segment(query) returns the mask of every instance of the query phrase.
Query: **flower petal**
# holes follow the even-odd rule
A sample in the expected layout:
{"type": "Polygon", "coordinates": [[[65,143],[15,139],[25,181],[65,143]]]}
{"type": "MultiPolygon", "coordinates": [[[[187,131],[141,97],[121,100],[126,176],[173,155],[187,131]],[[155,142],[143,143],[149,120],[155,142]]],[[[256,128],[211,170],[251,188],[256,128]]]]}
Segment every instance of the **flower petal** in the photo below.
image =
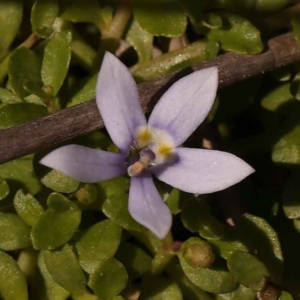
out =
{"type": "Polygon", "coordinates": [[[171,86],[169,90],[164,94],[154,109],[149,119],[149,124],[151,127],[155,127],[166,130],[173,135],[175,146],[181,145],[205,119],[211,108],[215,99],[218,83],[218,71],[217,66],[197,71],[181,79],[171,86]]]}
{"type": "Polygon", "coordinates": [[[153,182],[152,176],[148,174],[144,174],[144,175],[136,177],[131,177],[131,182],[129,196],[129,211],[132,217],[138,222],[153,232],[158,238],[162,239],[166,236],[170,229],[172,224],[172,216],[167,206],[163,201],[156,188],[153,182]]]}
{"type": "Polygon", "coordinates": [[[124,162],[126,157],[124,154],[107,152],[73,144],[61,147],[47,154],[44,158],[40,160],[41,164],[61,172],[79,181],[89,183],[93,183],[110,179],[122,175],[126,173],[126,169],[124,166],[124,162]]]}
{"type": "Polygon", "coordinates": [[[162,181],[185,192],[201,194],[216,192],[227,188],[239,182],[249,175],[254,172],[253,168],[241,159],[232,154],[225,152],[210,150],[183,148],[179,147],[176,152],[178,156],[178,160],[173,164],[163,166],[153,169],[153,173],[162,181]]]}
{"type": "Polygon", "coordinates": [[[106,127],[113,141],[124,153],[128,151],[133,140],[133,136],[136,128],[146,124],[146,120],[139,101],[137,86],[131,74],[126,66],[117,58],[112,54],[106,51],[98,77],[96,89],[96,99],[97,105],[106,127]]]}

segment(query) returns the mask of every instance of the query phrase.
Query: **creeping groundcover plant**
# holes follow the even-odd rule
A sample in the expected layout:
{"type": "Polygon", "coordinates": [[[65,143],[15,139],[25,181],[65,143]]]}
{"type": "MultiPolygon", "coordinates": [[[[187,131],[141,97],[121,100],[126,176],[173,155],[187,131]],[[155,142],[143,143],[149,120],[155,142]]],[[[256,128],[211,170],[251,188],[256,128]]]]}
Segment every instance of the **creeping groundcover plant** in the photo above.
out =
{"type": "Polygon", "coordinates": [[[254,171],[247,163],[232,154],[220,151],[201,149],[193,149],[181,147],[182,143],[188,138],[203,121],[212,107],[216,94],[218,82],[218,71],[216,67],[204,69],[193,73],[177,81],[162,97],[153,110],[147,122],[140,105],[137,87],[133,78],[127,68],[113,55],[106,52],[99,75],[96,90],[96,102],[110,136],[120,151],[116,153],[93,149],[78,145],[67,145],[52,151],[41,160],[41,164],[57,170],[81,182],[92,183],[107,180],[127,173],[131,178],[129,197],[129,212],[135,220],[149,229],[161,239],[165,237],[171,228],[172,218],[170,211],[162,199],[153,182],[152,174],[160,180],[183,191],[198,194],[205,194],[214,192],[227,188],[243,179],[254,171]]]}

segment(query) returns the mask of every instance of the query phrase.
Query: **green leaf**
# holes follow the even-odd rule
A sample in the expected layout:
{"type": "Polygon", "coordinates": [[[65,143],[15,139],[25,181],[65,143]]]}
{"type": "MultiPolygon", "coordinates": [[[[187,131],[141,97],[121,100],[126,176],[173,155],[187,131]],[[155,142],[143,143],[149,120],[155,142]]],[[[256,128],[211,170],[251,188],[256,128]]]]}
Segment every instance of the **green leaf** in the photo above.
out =
{"type": "Polygon", "coordinates": [[[130,181],[128,177],[118,177],[105,181],[97,183],[100,188],[101,197],[105,200],[116,194],[127,193],[129,190],[129,185],[130,181]]]}
{"type": "Polygon", "coordinates": [[[254,256],[248,253],[240,251],[234,251],[230,253],[227,259],[227,265],[230,271],[239,283],[255,291],[260,291],[264,286],[266,282],[266,277],[268,277],[269,273],[265,266],[254,256]]]}
{"type": "Polygon", "coordinates": [[[28,103],[14,103],[12,104],[7,104],[1,107],[0,110],[0,117],[1,115],[0,124],[0,129],[4,129],[19,125],[25,122],[47,115],[47,110],[44,106],[28,103]]]}
{"type": "Polygon", "coordinates": [[[172,213],[172,214],[176,215],[176,214],[180,213],[181,209],[181,193],[179,189],[173,188],[166,200],[166,204],[167,204],[169,208],[172,213]]]}
{"type": "Polygon", "coordinates": [[[179,2],[182,7],[183,8],[190,19],[193,25],[194,25],[202,21],[203,14],[206,4],[206,0],[199,1],[191,0],[179,0],[179,2]]]}
{"type": "Polygon", "coordinates": [[[30,233],[30,227],[17,216],[18,215],[7,213],[0,213],[0,248],[6,251],[21,249],[31,246],[30,233]]]}
{"type": "Polygon", "coordinates": [[[203,16],[203,18],[202,22],[203,26],[213,29],[221,28],[223,24],[223,20],[222,19],[218,14],[212,13],[208,13],[203,16]]]}
{"type": "Polygon", "coordinates": [[[0,102],[3,103],[9,103],[7,104],[15,103],[19,103],[24,101],[19,97],[10,91],[6,89],[2,88],[0,88],[0,102]]]}
{"type": "Polygon", "coordinates": [[[122,231],[120,227],[114,222],[110,220],[105,220],[98,223],[89,228],[76,244],[76,248],[79,256],[79,261],[81,266],[87,273],[92,274],[99,265],[103,260],[114,256],[119,246],[121,238],[122,231]]]}
{"type": "Polygon", "coordinates": [[[186,261],[182,255],[179,255],[180,263],[184,272],[189,279],[197,286],[206,291],[212,293],[227,293],[232,291],[236,288],[237,284],[231,274],[227,271],[223,270],[219,268],[201,268],[193,267],[186,261]]]}
{"type": "Polygon", "coordinates": [[[121,244],[116,254],[116,259],[120,261],[125,267],[128,273],[128,275],[131,281],[141,277],[144,273],[150,269],[151,265],[152,258],[148,255],[140,248],[130,243],[125,242],[121,244]]]}
{"type": "Polygon", "coordinates": [[[211,240],[212,239],[219,239],[223,237],[224,231],[224,226],[210,214],[209,209],[206,203],[205,197],[201,195],[201,198],[192,197],[188,198],[183,201],[181,218],[184,226],[189,230],[193,232],[199,231],[200,234],[203,238],[211,240]]]}
{"type": "Polygon", "coordinates": [[[160,277],[148,279],[148,280],[143,282],[142,286],[141,295],[141,299],[150,300],[182,300],[184,299],[182,295],[181,291],[178,285],[175,281],[171,279],[166,277],[160,276],[160,277]]]}
{"type": "Polygon", "coordinates": [[[102,207],[102,211],[106,216],[114,221],[122,227],[128,230],[138,231],[142,231],[143,227],[133,219],[129,213],[128,208],[128,194],[122,193],[121,194],[117,194],[109,197],[104,203],[102,207]]]}
{"type": "Polygon", "coordinates": [[[56,170],[52,170],[44,176],[41,180],[42,183],[47,187],[57,192],[64,193],[70,193],[74,192],[78,189],[79,185],[79,182],[68,176],[56,170]]]}
{"type": "Polygon", "coordinates": [[[138,22],[134,19],[125,37],[125,40],[130,44],[131,44],[137,53],[138,54],[139,62],[149,61],[152,57],[153,43],[153,35],[142,29],[138,22]]]}
{"type": "Polygon", "coordinates": [[[71,57],[71,49],[72,35],[71,31],[65,30],[60,32],[54,34],[54,35],[47,44],[45,48],[43,60],[41,70],[41,74],[42,80],[45,86],[50,86],[52,89],[52,95],[56,96],[60,89],[63,83],[65,78],[68,71],[69,66],[71,57]]]}
{"type": "Polygon", "coordinates": [[[46,210],[33,227],[31,232],[32,242],[35,249],[39,250],[54,249],[65,244],[71,239],[78,227],[81,219],[81,212],[78,208],[77,205],[62,195],[57,193],[52,193],[48,198],[48,210],[46,210]]]}
{"type": "Polygon", "coordinates": [[[233,14],[228,12],[217,12],[213,13],[221,17],[223,21],[223,26],[220,28],[212,28],[206,30],[206,35],[208,39],[218,42],[221,44],[222,49],[239,53],[244,54],[253,54],[260,53],[263,49],[263,45],[260,36],[260,31],[253,26],[248,20],[238,15],[233,14]]]}
{"type": "Polygon", "coordinates": [[[28,298],[27,284],[25,276],[22,273],[19,267],[14,259],[10,256],[4,252],[0,251],[0,295],[6,300],[27,300],[28,298]]]}
{"type": "Polygon", "coordinates": [[[21,219],[30,226],[34,226],[43,213],[44,211],[43,207],[41,205],[30,193],[26,193],[22,190],[18,190],[16,194],[13,201],[15,210],[21,219]]]}
{"type": "Polygon", "coordinates": [[[296,42],[297,40],[298,47],[300,47],[300,14],[298,13],[297,13],[293,15],[291,20],[292,24],[293,32],[295,36],[296,42]]]}
{"type": "Polygon", "coordinates": [[[191,66],[202,61],[210,59],[217,55],[219,48],[218,44],[212,41],[212,42],[205,40],[199,40],[181,49],[175,50],[171,52],[167,53],[155,58],[150,61],[139,63],[132,67],[131,71],[133,75],[137,81],[145,81],[150,80],[157,77],[191,66]]]}
{"type": "Polygon", "coordinates": [[[83,3],[82,0],[66,0],[62,2],[61,3],[61,13],[60,17],[66,20],[69,20],[73,22],[92,22],[98,24],[98,26],[100,22],[100,26],[104,24],[104,22],[102,18],[101,11],[98,0],[85,0],[83,3]]]}
{"type": "Polygon", "coordinates": [[[100,264],[92,275],[90,276],[88,285],[91,287],[95,294],[97,296],[101,299],[105,299],[113,297],[119,295],[126,286],[128,277],[126,270],[120,262],[113,258],[108,258],[100,263],[100,264]]]}
{"type": "Polygon", "coordinates": [[[154,2],[135,0],[132,1],[134,16],[135,18],[142,28],[144,30],[155,36],[177,37],[183,35],[187,25],[186,17],[184,12],[176,0],[159,0],[154,2]],[[155,19],[155,22],[152,21],[155,19]]]}
{"type": "Polygon", "coordinates": [[[85,79],[83,81],[73,95],[70,102],[69,101],[68,106],[73,106],[96,98],[96,84],[98,76],[98,73],[89,76],[85,79]]]}
{"type": "Polygon", "coordinates": [[[267,268],[271,278],[276,282],[281,282],[282,276],[283,258],[280,243],[276,232],[264,219],[248,214],[244,214],[240,219],[238,225],[233,228],[231,227],[227,228],[224,238],[221,240],[209,240],[210,244],[214,245],[213,249],[218,252],[223,258],[227,259],[232,251],[241,251],[253,253],[264,263],[267,268]]]}
{"type": "Polygon", "coordinates": [[[6,180],[5,180],[1,178],[0,179],[0,201],[7,197],[9,195],[10,191],[9,185],[7,184],[6,180]]]}
{"type": "Polygon", "coordinates": [[[243,286],[244,285],[239,285],[239,287],[230,293],[222,294],[217,295],[217,300],[242,300],[240,299],[247,300],[256,300],[256,293],[252,290],[248,288],[243,286]]]}
{"type": "Polygon", "coordinates": [[[68,298],[70,294],[70,293],[55,282],[49,272],[46,266],[44,259],[44,253],[40,251],[38,258],[38,269],[39,271],[37,279],[38,288],[37,290],[41,300],[64,300],[68,298]]]}
{"type": "Polygon", "coordinates": [[[300,76],[298,74],[295,78],[295,79],[290,85],[290,89],[289,89],[291,94],[295,99],[300,100],[300,82],[299,78],[296,77],[300,76]]]}
{"type": "Polygon", "coordinates": [[[298,110],[296,110],[282,125],[278,133],[278,138],[276,142],[273,147],[272,156],[272,160],[277,163],[286,165],[287,166],[291,165],[291,166],[300,164],[300,142],[299,138],[300,132],[300,124],[298,116],[298,110]]]}
{"type": "Polygon", "coordinates": [[[280,300],[293,300],[294,299],[291,294],[288,293],[284,291],[282,291],[280,295],[280,300]]]}
{"type": "Polygon", "coordinates": [[[41,185],[34,172],[33,167],[32,160],[30,159],[21,158],[21,159],[14,160],[4,164],[0,164],[0,177],[4,179],[13,181],[17,185],[28,190],[32,195],[36,195],[41,189],[41,185]]]}
{"type": "Polygon", "coordinates": [[[300,103],[296,100],[293,97],[290,92],[290,83],[286,83],[280,85],[269,92],[261,99],[261,106],[266,109],[270,111],[275,112],[281,115],[286,116],[292,111],[298,107],[299,109],[300,107],[300,103]]]}
{"type": "Polygon", "coordinates": [[[32,7],[31,14],[31,18],[32,30],[36,35],[40,37],[45,38],[49,37],[53,32],[52,26],[59,12],[59,8],[57,0],[36,0],[33,6],[32,7]]]}
{"type": "Polygon", "coordinates": [[[32,93],[37,94],[41,93],[42,83],[40,74],[41,66],[41,61],[34,52],[26,48],[21,47],[17,49],[11,54],[9,62],[8,69],[9,80],[10,86],[14,93],[22,97],[24,97],[32,93]]]}
{"type": "Polygon", "coordinates": [[[294,172],[288,179],[286,182],[285,187],[283,193],[283,209],[286,216],[291,219],[295,219],[300,218],[300,184],[299,186],[300,178],[300,173],[298,172],[294,172]]]}
{"type": "Polygon", "coordinates": [[[46,267],[49,272],[56,283],[66,290],[73,294],[80,294],[85,291],[86,281],[84,274],[72,249],[67,243],[63,248],[58,250],[52,251],[43,251],[44,259],[46,267]]]}
{"type": "Polygon", "coordinates": [[[1,1],[0,4],[0,59],[1,61],[9,49],[10,46],[14,40],[18,32],[19,28],[21,24],[23,13],[23,7],[22,0],[16,0],[12,1],[1,1]]]}

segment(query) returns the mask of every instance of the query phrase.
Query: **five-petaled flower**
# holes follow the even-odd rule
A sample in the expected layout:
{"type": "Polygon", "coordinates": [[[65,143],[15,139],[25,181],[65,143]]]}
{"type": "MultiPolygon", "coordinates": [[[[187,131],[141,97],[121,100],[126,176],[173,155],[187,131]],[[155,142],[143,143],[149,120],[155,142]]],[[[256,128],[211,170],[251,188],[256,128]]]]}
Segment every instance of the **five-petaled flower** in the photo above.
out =
{"type": "Polygon", "coordinates": [[[140,105],[137,87],[133,78],[127,68],[112,54],[106,53],[99,73],[96,91],[96,102],[110,136],[119,149],[120,153],[114,153],[93,149],[78,145],[67,145],[53,151],[44,157],[39,163],[60,171],[82,182],[91,183],[107,180],[127,173],[131,178],[129,197],[129,212],[134,219],[149,229],[161,239],[165,237],[171,227],[172,217],[170,212],[153,183],[152,174],[162,181],[185,192],[203,194],[215,192],[226,188],[240,181],[254,171],[247,163],[232,154],[224,152],[211,150],[185,148],[180,146],[194,131],[205,118],[212,107],[216,94],[218,82],[218,72],[216,67],[209,68],[197,71],[177,81],[162,97],[152,112],[147,122],[140,105]]]}

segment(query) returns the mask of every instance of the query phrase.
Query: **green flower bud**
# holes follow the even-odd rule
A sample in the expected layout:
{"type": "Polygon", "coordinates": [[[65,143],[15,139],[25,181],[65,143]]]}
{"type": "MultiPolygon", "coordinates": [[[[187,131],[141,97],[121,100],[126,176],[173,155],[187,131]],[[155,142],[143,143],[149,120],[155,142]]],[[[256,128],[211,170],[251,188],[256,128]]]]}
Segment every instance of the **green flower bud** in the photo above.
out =
{"type": "Polygon", "coordinates": [[[181,253],[183,257],[186,261],[189,264],[194,267],[207,268],[214,262],[215,258],[215,256],[210,245],[206,242],[198,238],[190,238],[190,239],[183,243],[182,247],[181,248],[181,253]]]}
{"type": "Polygon", "coordinates": [[[95,202],[97,198],[97,188],[92,184],[85,184],[81,185],[77,191],[76,190],[75,196],[80,204],[84,206],[88,206],[95,202]]]}

